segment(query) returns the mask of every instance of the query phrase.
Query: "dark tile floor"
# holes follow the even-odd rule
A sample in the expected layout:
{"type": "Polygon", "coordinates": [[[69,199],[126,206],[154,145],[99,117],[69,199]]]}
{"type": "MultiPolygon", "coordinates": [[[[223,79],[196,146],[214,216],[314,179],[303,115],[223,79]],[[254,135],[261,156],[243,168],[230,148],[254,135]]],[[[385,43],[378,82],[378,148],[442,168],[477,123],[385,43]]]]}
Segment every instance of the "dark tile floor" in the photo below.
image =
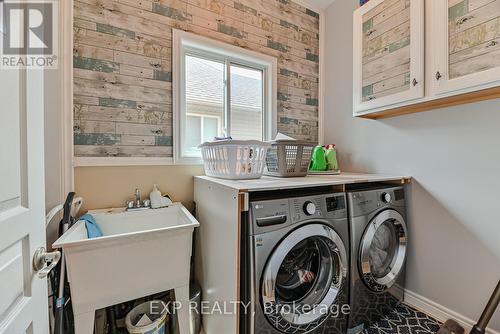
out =
{"type": "Polygon", "coordinates": [[[439,328],[441,323],[425,314],[412,308],[405,304],[401,304],[396,307],[394,311],[390,313],[379,321],[363,331],[362,334],[429,334],[436,333],[439,328]]]}

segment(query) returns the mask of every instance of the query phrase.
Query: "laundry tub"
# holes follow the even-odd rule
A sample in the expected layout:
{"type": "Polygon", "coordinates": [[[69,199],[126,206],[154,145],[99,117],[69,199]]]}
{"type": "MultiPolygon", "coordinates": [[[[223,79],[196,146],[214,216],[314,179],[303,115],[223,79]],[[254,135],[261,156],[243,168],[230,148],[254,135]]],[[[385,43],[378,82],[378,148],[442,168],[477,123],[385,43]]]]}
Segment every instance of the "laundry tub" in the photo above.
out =
{"type": "Polygon", "coordinates": [[[167,208],[136,211],[128,211],[124,209],[102,210],[90,212],[103,232],[103,237],[88,239],[84,221],[79,221],[53,244],[53,248],[62,248],[65,256],[74,315],[76,334],[92,334],[94,329],[94,316],[95,310],[167,290],[174,289],[176,300],[183,306],[177,311],[180,334],[189,334],[189,279],[193,229],[200,225],[193,216],[180,204],[174,204],[167,208]]]}

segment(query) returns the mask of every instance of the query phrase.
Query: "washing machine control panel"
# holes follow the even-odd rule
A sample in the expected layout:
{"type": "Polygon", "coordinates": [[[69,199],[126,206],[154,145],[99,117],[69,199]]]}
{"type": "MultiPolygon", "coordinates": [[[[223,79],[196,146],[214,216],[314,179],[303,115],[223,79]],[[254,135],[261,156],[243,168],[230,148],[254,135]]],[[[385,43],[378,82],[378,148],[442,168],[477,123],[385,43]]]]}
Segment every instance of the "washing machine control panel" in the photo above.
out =
{"type": "Polygon", "coordinates": [[[381,201],[384,203],[391,203],[392,201],[392,195],[388,192],[383,192],[381,195],[381,201]]]}
{"type": "Polygon", "coordinates": [[[316,212],[316,204],[310,201],[306,201],[303,206],[303,210],[306,215],[309,216],[314,215],[316,212]]]}
{"type": "Polygon", "coordinates": [[[295,222],[313,218],[344,218],[346,214],[346,202],[344,194],[330,194],[332,195],[310,196],[311,197],[294,198],[290,199],[290,212],[293,222],[295,222]]]}
{"type": "Polygon", "coordinates": [[[326,208],[327,212],[334,212],[347,209],[346,208],[346,201],[345,196],[333,196],[329,197],[326,197],[326,208]]]}
{"type": "Polygon", "coordinates": [[[250,203],[251,218],[252,222],[251,233],[258,233],[267,232],[280,229],[290,224],[315,219],[343,219],[347,218],[346,198],[344,193],[333,194],[276,199],[257,201],[250,203]]]}

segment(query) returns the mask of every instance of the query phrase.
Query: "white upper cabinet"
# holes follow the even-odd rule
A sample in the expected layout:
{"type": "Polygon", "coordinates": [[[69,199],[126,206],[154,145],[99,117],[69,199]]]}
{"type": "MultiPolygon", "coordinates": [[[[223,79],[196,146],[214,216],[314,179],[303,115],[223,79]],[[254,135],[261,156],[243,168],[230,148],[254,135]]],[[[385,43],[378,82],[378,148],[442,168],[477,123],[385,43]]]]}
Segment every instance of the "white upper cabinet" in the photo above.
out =
{"type": "Polygon", "coordinates": [[[500,94],[500,0],[371,0],[354,12],[354,20],[353,99],[354,115],[369,118],[379,118],[390,117],[448,106],[495,98],[500,94]]]}
{"type": "Polygon", "coordinates": [[[424,96],[424,0],[372,0],[354,12],[354,85],[353,89],[354,109],[354,115],[357,116],[382,110],[390,106],[396,106],[420,99],[424,96]]]}
{"type": "Polygon", "coordinates": [[[432,64],[432,82],[431,89],[433,95],[454,95],[494,87],[500,85],[500,0],[433,0],[428,3],[431,7],[430,28],[433,32],[430,36],[429,46],[433,51],[432,64]]]}

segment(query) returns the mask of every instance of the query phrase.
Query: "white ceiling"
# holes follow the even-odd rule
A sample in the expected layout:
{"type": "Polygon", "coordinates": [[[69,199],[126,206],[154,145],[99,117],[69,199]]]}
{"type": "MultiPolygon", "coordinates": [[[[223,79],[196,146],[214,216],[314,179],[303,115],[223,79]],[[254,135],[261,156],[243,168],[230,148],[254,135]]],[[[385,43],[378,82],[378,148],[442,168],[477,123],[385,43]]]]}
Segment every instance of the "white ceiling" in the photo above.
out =
{"type": "Polygon", "coordinates": [[[335,0],[309,0],[309,1],[314,3],[318,3],[318,5],[321,9],[325,9],[329,7],[335,0]]]}
{"type": "Polygon", "coordinates": [[[309,8],[315,10],[322,10],[327,8],[336,0],[296,0],[294,1],[309,8]]]}

